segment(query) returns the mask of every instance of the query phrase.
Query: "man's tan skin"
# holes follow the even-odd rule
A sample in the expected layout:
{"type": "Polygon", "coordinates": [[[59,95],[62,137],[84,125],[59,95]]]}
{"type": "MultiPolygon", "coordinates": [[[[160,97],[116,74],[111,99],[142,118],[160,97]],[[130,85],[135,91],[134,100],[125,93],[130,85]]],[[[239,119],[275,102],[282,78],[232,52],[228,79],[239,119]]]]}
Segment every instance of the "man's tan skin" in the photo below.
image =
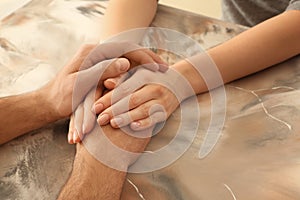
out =
{"type": "Polygon", "coordinates": [[[0,117],[1,123],[6,125],[0,127],[0,145],[27,132],[41,127],[47,124],[68,116],[71,114],[71,104],[73,87],[80,64],[88,54],[96,45],[87,45],[82,47],[74,57],[61,71],[56,78],[40,89],[35,91],[19,95],[5,97],[0,99],[0,117]],[[18,122],[18,126],[15,126],[15,122],[18,122]]]}
{"type": "MultiPolygon", "coordinates": [[[[119,171],[106,166],[93,157],[80,142],[77,146],[77,153],[75,159],[71,176],[61,193],[58,199],[64,200],[69,199],[94,199],[113,200],[120,199],[122,189],[126,176],[126,171],[119,171]]],[[[137,153],[141,153],[146,147],[151,138],[139,138],[133,137],[125,133],[123,133],[121,129],[115,129],[108,125],[103,127],[102,128],[105,134],[113,144],[124,150],[137,153]]],[[[128,167],[136,160],[129,160],[125,159],[120,155],[108,155],[111,156],[123,158],[119,160],[123,166],[128,167]]]]}
{"type": "MultiPolygon", "coordinates": [[[[0,98],[0,122],[7,125],[0,127],[0,145],[8,141],[21,135],[55,121],[70,116],[72,112],[72,107],[71,102],[74,83],[81,63],[92,49],[96,46],[94,45],[86,45],[80,49],[76,55],[68,65],[59,73],[57,77],[42,88],[36,91],[14,96],[0,98]],[[15,126],[15,121],[18,121],[18,126],[15,126]]],[[[120,198],[121,190],[126,174],[125,172],[121,172],[110,168],[104,165],[92,157],[82,144],[77,144],[77,151],[74,162],[73,170],[69,180],[59,195],[59,199],[103,199],[107,200],[120,198]]],[[[103,40],[119,32],[133,28],[148,26],[151,22],[156,11],[156,0],[142,0],[118,1],[111,1],[105,17],[104,32],[100,34],[103,40]],[[144,13],[149,13],[149,18],[140,18],[137,24],[135,19],[137,19],[144,13]],[[151,3],[151,9],[139,5],[146,3],[151,3]],[[130,16],[125,8],[134,10],[130,16]],[[114,15],[118,9],[118,16],[114,15]],[[114,21],[113,25],[110,21],[114,21]]],[[[120,129],[113,129],[110,125],[106,125],[103,129],[108,138],[123,149],[134,152],[142,152],[149,141],[149,138],[143,139],[138,139],[123,133],[120,129]]],[[[118,74],[124,73],[124,71],[110,67],[111,71],[106,71],[101,81],[105,78],[113,77],[118,74]]],[[[133,54],[131,58],[131,64],[135,59],[139,60],[144,58],[135,58],[133,54]]],[[[132,163],[124,163],[125,166],[132,163]]]]}
{"type": "MultiPolygon", "coordinates": [[[[0,127],[0,145],[10,140],[47,124],[70,116],[72,112],[72,96],[74,84],[79,72],[77,72],[82,62],[95,45],[86,45],[80,49],[70,63],[65,66],[56,78],[40,89],[32,92],[8,97],[0,98],[0,119],[1,123],[6,125],[0,127]],[[18,127],[14,124],[18,120],[18,127]]],[[[126,172],[121,172],[106,166],[92,157],[82,144],[77,144],[77,153],[75,158],[73,170],[70,178],[61,193],[59,199],[119,199],[126,172]]],[[[150,139],[149,138],[141,139],[133,137],[123,133],[120,129],[114,129],[109,125],[102,127],[104,133],[110,140],[113,143],[124,150],[134,152],[142,152],[146,146],[150,139]]],[[[102,82],[108,78],[119,76],[130,68],[130,62],[125,58],[120,58],[111,64],[105,71],[100,79],[99,86],[99,91],[102,92],[102,82]]],[[[139,62],[140,57],[136,58],[134,57],[141,54],[132,53],[126,56],[137,62],[139,62]]],[[[135,161],[133,160],[121,164],[127,167],[135,161]]],[[[150,55],[146,58],[152,59],[150,55]]]]}

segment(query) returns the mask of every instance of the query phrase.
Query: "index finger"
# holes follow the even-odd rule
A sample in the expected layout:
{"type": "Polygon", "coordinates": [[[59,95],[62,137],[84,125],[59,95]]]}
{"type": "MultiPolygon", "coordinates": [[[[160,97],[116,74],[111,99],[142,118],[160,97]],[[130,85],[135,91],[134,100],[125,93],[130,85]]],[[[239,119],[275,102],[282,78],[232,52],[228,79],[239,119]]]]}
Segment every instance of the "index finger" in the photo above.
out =
{"type": "Polygon", "coordinates": [[[94,106],[96,114],[97,113],[98,113],[109,107],[123,98],[131,94],[142,87],[146,84],[145,80],[149,78],[151,79],[151,77],[149,77],[149,73],[155,73],[157,72],[152,72],[146,69],[140,68],[132,75],[132,76],[122,83],[117,87],[105,95],[95,102],[94,106]]]}
{"type": "Polygon", "coordinates": [[[88,69],[72,74],[73,78],[74,76],[75,82],[73,92],[73,97],[72,102],[73,108],[76,108],[90,90],[94,87],[96,87],[100,84],[107,78],[111,77],[115,77],[125,72],[126,72],[129,67],[129,62],[124,58],[117,58],[119,59],[115,59],[105,60],[96,64],[96,65],[88,69]]]}
{"type": "Polygon", "coordinates": [[[70,73],[77,72],[86,58],[86,57],[92,50],[92,49],[96,47],[96,45],[94,44],[85,44],[78,50],[74,56],[69,62],[64,69],[67,72],[65,73],[70,73]]]}
{"type": "Polygon", "coordinates": [[[152,71],[156,71],[158,70],[162,72],[163,72],[167,71],[168,67],[168,65],[156,54],[150,50],[148,49],[143,49],[141,50],[137,50],[130,52],[126,53],[124,56],[130,60],[132,60],[135,62],[137,62],[146,68],[152,71]]]}
{"type": "Polygon", "coordinates": [[[108,43],[103,43],[99,45],[91,51],[83,62],[80,68],[83,70],[88,68],[104,60],[109,59],[121,57],[123,55],[129,52],[134,51],[140,49],[146,49],[137,45],[132,43],[124,42],[110,42],[108,43]]]}

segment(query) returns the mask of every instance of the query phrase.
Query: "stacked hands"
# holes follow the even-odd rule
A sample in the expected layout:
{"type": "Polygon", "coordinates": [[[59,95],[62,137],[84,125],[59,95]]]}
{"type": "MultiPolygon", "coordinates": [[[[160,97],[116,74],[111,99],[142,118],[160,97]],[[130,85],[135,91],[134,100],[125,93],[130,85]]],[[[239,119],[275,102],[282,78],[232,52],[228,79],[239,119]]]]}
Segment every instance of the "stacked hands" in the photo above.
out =
{"type": "Polygon", "coordinates": [[[76,78],[74,85],[72,101],[73,101],[72,112],[69,128],[68,138],[68,142],[72,144],[80,142],[86,134],[94,131],[96,122],[102,126],[110,123],[112,127],[117,128],[128,126],[134,131],[140,131],[151,128],[157,123],[166,120],[169,116],[177,107],[181,101],[178,92],[175,87],[175,83],[179,80],[179,75],[173,71],[168,69],[167,64],[162,61],[159,56],[149,50],[133,44],[125,43],[105,43],[98,46],[89,45],[83,48],[76,57],[81,57],[80,61],[70,64],[76,64],[79,71],[74,78],[76,78]]]}
{"type": "Polygon", "coordinates": [[[85,148],[81,145],[77,145],[77,151],[84,149],[88,150],[90,154],[116,169],[124,170],[135,161],[139,154],[143,151],[150,140],[154,125],[167,119],[170,115],[177,107],[181,101],[193,94],[193,90],[185,78],[171,66],[170,68],[162,61],[158,55],[149,50],[133,44],[132,43],[106,43],[99,45],[87,45],[80,49],[71,62],[64,67],[57,77],[41,89],[41,97],[45,98],[46,106],[50,106],[49,120],[58,119],[71,116],[69,127],[68,140],[70,144],[78,143],[82,141],[84,137],[89,136],[84,140],[85,148]]]}

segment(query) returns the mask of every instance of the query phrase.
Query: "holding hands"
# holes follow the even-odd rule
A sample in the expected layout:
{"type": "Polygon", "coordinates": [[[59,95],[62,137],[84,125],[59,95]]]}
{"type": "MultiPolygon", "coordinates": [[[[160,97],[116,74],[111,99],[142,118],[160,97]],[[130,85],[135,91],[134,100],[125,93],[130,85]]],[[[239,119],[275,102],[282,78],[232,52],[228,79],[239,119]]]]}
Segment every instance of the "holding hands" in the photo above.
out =
{"type": "MultiPolygon", "coordinates": [[[[85,100],[84,104],[89,102],[87,107],[92,109],[94,113],[90,114],[94,116],[94,120],[87,120],[89,116],[80,114],[71,119],[70,130],[76,126],[76,123],[85,127],[94,127],[95,119],[95,114],[99,114],[97,121],[99,125],[106,125],[110,123],[113,128],[120,128],[129,125],[132,130],[137,131],[141,131],[152,127],[157,123],[165,121],[184,99],[194,94],[194,91],[187,80],[178,72],[172,68],[163,73],[157,71],[149,70],[143,67],[139,67],[130,71],[122,77],[107,79],[104,83],[104,85],[111,85],[106,83],[112,81],[118,84],[107,88],[112,90],[108,92],[101,97],[94,103],[95,99],[89,94],[85,100]],[[123,83],[119,83],[125,79],[123,77],[128,77],[123,83]],[[75,122],[75,124],[73,120],[79,120],[75,122]]],[[[77,138],[72,142],[79,142],[82,135],[72,138],[72,134],[68,133],[72,139],[77,138]]],[[[79,106],[75,113],[80,110],[85,110],[85,106],[79,106]]],[[[83,134],[88,133],[83,130],[83,134]]],[[[151,64],[148,64],[149,69],[151,64]]]]}
{"type": "Polygon", "coordinates": [[[186,98],[184,91],[187,91],[187,84],[176,71],[170,69],[164,73],[150,71],[140,67],[133,75],[113,90],[106,94],[95,102],[95,112],[99,114],[97,122],[101,125],[105,125],[110,122],[114,128],[118,128],[129,125],[131,129],[138,131],[143,130],[155,125],[155,124],[166,120],[177,107],[182,100],[186,98]]]}
{"type": "Polygon", "coordinates": [[[104,43],[94,48],[87,56],[81,64],[79,75],[75,78],[77,79],[74,87],[73,100],[73,113],[71,117],[68,139],[69,143],[75,143],[81,141],[85,133],[90,132],[94,127],[96,121],[96,117],[93,111],[95,101],[100,98],[106,86],[108,88],[113,88],[117,86],[117,81],[124,79],[128,75],[127,70],[135,67],[141,65],[151,71],[158,71],[165,72],[168,68],[166,64],[154,53],[148,49],[142,48],[136,45],[127,43],[104,43]]]}

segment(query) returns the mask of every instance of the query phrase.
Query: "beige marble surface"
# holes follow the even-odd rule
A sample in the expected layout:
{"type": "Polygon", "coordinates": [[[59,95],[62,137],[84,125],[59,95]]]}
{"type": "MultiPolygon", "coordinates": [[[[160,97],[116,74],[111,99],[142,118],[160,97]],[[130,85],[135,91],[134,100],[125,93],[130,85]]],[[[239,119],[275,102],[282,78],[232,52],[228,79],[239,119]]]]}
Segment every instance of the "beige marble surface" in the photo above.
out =
{"type": "MultiPolygon", "coordinates": [[[[225,86],[227,100],[226,118],[221,137],[212,152],[203,159],[199,159],[199,152],[210,121],[211,109],[209,93],[197,96],[201,115],[197,134],[192,144],[182,157],[163,169],[143,174],[129,174],[123,192],[123,199],[203,199],[207,200],[232,199],[300,199],[299,154],[300,122],[300,58],[296,57],[282,64],[243,79],[236,81],[225,86]],[[137,187],[138,191],[133,186],[137,187]]],[[[0,42],[0,95],[5,96],[20,93],[38,88],[52,78],[83,42],[98,42],[102,14],[107,3],[99,1],[73,1],[51,0],[33,1],[1,21],[0,42]]],[[[73,146],[67,144],[66,135],[68,127],[67,120],[62,120],[0,146],[0,199],[54,199],[69,175],[75,151],[73,146]]],[[[244,28],[202,16],[161,6],[152,26],[170,28],[189,35],[206,49],[225,41],[241,32],[244,28]]],[[[180,122],[180,108],[169,119],[161,133],[154,137],[147,150],[152,151],[167,144],[173,137],[180,122]]],[[[168,53],[162,56],[170,62],[174,62],[174,57],[168,53]]],[[[189,107],[188,101],[184,103],[189,107]]]]}

